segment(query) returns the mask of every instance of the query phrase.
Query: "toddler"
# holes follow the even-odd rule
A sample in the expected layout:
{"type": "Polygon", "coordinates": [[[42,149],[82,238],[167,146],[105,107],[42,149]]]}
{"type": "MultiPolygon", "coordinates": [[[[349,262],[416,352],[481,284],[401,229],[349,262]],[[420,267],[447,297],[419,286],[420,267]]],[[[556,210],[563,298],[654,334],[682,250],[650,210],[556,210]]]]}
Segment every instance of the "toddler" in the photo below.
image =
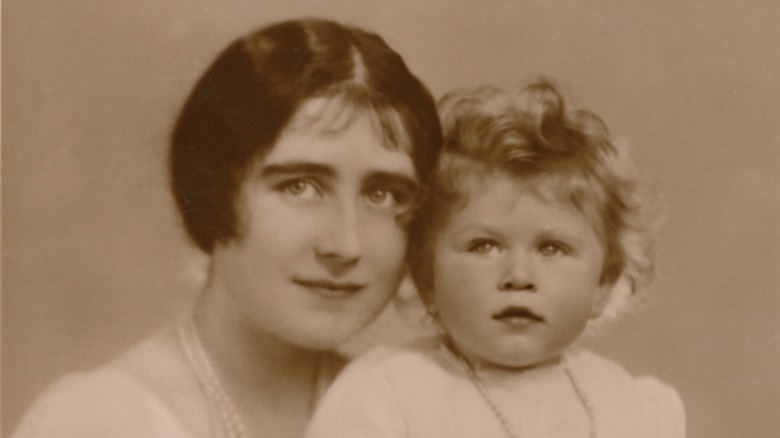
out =
{"type": "Polygon", "coordinates": [[[350,365],[326,394],[309,427],[308,438],[383,437],[431,437],[683,438],[685,417],[682,402],[674,389],[651,377],[634,378],[616,363],[592,353],[571,348],[584,331],[619,313],[650,282],[653,272],[651,210],[640,195],[640,185],[624,149],[613,144],[601,119],[588,111],[568,111],[558,90],[546,80],[537,81],[515,95],[490,86],[454,92],[444,97],[439,107],[446,137],[420,218],[414,223],[409,267],[427,310],[441,329],[441,337],[405,347],[378,347],[350,365]]]}

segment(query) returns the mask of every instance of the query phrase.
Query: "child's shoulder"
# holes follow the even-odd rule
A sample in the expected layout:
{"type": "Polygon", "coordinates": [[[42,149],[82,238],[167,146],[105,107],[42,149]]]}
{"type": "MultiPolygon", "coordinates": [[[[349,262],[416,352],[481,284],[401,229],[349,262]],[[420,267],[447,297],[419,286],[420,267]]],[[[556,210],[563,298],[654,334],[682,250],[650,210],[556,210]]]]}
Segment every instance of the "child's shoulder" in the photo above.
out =
{"type": "MultiPolygon", "coordinates": [[[[666,424],[674,430],[684,430],[685,412],[682,400],[678,392],[672,386],[653,376],[644,375],[640,376],[634,376],[623,367],[614,361],[589,351],[579,351],[568,355],[573,374],[581,380],[580,384],[591,394],[613,406],[621,406],[626,409],[633,406],[653,417],[663,419],[662,423],[666,424]]],[[[676,432],[668,436],[680,436],[676,432]]]]}
{"type": "Polygon", "coordinates": [[[672,387],[655,377],[647,375],[635,376],[633,375],[621,365],[610,359],[587,350],[582,350],[569,354],[569,359],[575,372],[583,375],[583,377],[600,381],[611,381],[628,385],[636,386],[641,389],[646,389],[650,391],[669,391],[677,393],[672,387]]]}

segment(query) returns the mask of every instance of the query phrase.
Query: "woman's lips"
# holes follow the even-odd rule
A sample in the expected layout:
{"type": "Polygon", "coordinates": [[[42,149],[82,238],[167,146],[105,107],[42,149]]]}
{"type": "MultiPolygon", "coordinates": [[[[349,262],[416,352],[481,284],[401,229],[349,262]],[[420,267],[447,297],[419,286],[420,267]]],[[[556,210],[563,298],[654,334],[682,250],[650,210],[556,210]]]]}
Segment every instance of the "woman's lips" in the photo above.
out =
{"type": "Polygon", "coordinates": [[[510,306],[493,315],[493,319],[512,325],[527,325],[536,322],[543,322],[545,321],[543,317],[535,313],[526,307],[516,306],[510,306]]]}
{"type": "Polygon", "coordinates": [[[306,288],[320,295],[331,298],[339,298],[349,296],[354,294],[365,288],[365,284],[346,282],[336,282],[329,280],[315,280],[293,279],[293,283],[306,288]]]}

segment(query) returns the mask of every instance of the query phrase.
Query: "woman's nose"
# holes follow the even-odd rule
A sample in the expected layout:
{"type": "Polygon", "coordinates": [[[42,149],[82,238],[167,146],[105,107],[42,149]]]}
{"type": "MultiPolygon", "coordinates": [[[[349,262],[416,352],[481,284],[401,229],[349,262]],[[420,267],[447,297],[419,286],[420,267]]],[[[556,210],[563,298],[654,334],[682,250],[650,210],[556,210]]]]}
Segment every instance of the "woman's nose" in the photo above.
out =
{"type": "Polygon", "coordinates": [[[525,291],[536,292],[536,286],[533,277],[533,269],[532,262],[526,254],[514,254],[510,252],[504,261],[504,264],[498,284],[498,290],[507,292],[516,291],[525,291]]]}
{"type": "Polygon", "coordinates": [[[355,202],[343,202],[333,206],[332,212],[324,220],[328,222],[322,228],[315,246],[315,250],[319,259],[331,269],[340,269],[351,266],[357,263],[361,256],[361,248],[359,234],[359,213],[355,202]]]}

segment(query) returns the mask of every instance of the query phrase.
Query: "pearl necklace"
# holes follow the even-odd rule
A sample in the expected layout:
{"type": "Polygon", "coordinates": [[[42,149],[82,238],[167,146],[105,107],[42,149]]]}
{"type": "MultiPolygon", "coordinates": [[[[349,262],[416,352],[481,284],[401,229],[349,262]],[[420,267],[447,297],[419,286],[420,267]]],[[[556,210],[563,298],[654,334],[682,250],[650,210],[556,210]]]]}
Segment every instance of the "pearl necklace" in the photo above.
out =
{"type": "MultiPolygon", "coordinates": [[[[465,365],[466,372],[470,380],[500,423],[503,430],[508,438],[519,438],[512,430],[506,417],[492,398],[476,372],[472,364],[452,346],[449,349],[457,359],[465,365]]],[[[563,369],[569,380],[576,394],[586,413],[590,425],[589,432],[589,438],[598,438],[597,427],[594,408],[586,394],[579,380],[571,368],[568,356],[564,355],[562,356],[563,369]]]]}
{"type": "Polygon", "coordinates": [[[181,347],[199,382],[203,388],[211,404],[215,406],[219,417],[219,422],[213,426],[219,426],[222,433],[214,433],[214,436],[224,436],[228,438],[245,438],[247,434],[245,425],[232,400],[225,390],[213,367],[212,363],[197,334],[194,322],[190,322],[179,327],[178,334],[181,347]]]}
{"type": "Polygon", "coordinates": [[[572,369],[568,356],[564,354],[562,357],[564,371],[567,375],[578,398],[586,412],[590,424],[589,433],[589,438],[598,438],[595,410],[590,400],[587,396],[581,383],[572,369]]]}

